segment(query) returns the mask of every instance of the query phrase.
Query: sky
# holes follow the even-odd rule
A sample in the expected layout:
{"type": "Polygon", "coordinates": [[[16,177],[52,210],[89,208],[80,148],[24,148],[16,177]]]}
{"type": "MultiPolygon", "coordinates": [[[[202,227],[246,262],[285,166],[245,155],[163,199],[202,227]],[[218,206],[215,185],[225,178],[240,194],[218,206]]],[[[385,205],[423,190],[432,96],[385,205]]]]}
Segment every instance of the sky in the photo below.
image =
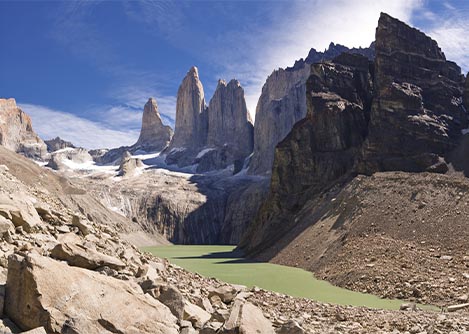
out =
{"type": "Polygon", "coordinates": [[[469,69],[469,1],[465,0],[258,0],[232,1],[227,0],[193,1],[142,0],[138,1],[0,1],[0,98],[15,98],[20,107],[32,117],[34,129],[44,140],[59,136],[77,145],[89,148],[115,147],[133,144],[138,137],[144,104],[150,96],[156,98],[164,123],[174,127],[177,89],[191,66],[198,66],[207,105],[219,79],[238,79],[244,88],[248,108],[254,119],[256,104],[267,76],[280,67],[292,66],[297,59],[304,58],[311,48],[324,51],[331,41],[351,47],[367,47],[372,42],[380,12],[385,12],[418,28],[436,39],[449,60],[457,61],[465,74],[469,69]]]}

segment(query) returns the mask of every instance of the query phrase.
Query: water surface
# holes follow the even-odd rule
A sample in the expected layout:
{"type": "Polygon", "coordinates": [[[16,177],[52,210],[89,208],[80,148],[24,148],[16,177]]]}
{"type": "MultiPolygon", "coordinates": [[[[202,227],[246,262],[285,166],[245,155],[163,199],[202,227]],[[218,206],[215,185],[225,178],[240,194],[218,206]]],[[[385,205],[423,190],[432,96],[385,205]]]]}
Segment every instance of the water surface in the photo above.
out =
{"type": "Polygon", "coordinates": [[[398,309],[403,302],[399,300],[382,299],[374,295],[355,292],[334,286],[327,282],[315,278],[313,274],[302,269],[267,263],[250,261],[239,257],[233,252],[234,246],[190,246],[173,245],[167,246],[146,247],[142,249],[162,258],[166,258],[172,263],[206,277],[213,277],[229,283],[244,285],[248,287],[256,286],[269,290],[297,297],[303,297],[322,302],[345,305],[362,306],[384,309],[398,309]]]}

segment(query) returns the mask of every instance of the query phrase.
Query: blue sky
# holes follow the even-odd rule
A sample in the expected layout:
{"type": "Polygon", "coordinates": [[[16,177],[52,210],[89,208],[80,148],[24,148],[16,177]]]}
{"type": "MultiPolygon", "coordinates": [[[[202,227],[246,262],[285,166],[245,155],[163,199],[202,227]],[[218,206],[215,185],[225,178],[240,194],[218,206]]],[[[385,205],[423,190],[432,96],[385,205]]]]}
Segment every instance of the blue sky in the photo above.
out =
{"type": "Polygon", "coordinates": [[[156,98],[165,123],[172,125],[174,121],[177,89],[187,70],[193,65],[197,66],[204,86],[207,104],[219,79],[238,78],[245,89],[248,107],[254,117],[256,104],[266,77],[276,68],[292,65],[296,59],[306,56],[311,47],[322,51],[331,41],[353,47],[369,45],[373,39],[379,13],[384,11],[416,26],[436,39],[449,59],[457,61],[465,72],[469,69],[469,44],[466,37],[469,32],[469,6],[466,1],[382,0],[319,0],[299,1],[289,0],[255,1],[10,1],[0,0],[0,97],[14,97],[24,110],[32,116],[34,129],[45,139],[58,135],[86,147],[112,147],[133,143],[138,136],[143,105],[150,96],[156,98]]]}

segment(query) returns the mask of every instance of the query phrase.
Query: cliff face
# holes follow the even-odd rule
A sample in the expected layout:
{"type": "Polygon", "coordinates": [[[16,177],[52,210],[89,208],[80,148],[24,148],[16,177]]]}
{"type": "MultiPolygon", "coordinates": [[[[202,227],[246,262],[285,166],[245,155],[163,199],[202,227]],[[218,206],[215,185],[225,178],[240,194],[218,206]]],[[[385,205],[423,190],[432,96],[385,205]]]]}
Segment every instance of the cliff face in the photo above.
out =
{"type": "Polygon", "coordinates": [[[387,15],[381,15],[376,33],[376,55],[375,94],[370,118],[369,135],[363,149],[363,153],[357,171],[368,174],[377,171],[399,170],[413,172],[429,170],[447,171],[447,167],[442,158],[450,150],[456,147],[461,136],[461,130],[467,127],[467,117],[463,104],[463,78],[460,67],[447,60],[435,41],[418,31],[387,15]]]}
{"type": "Polygon", "coordinates": [[[142,120],[142,126],[139,138],[137,142],[134,146],[142,149],[146,151],[162,151],[169,143],[173,133],[172,129],[168,126],[163,125],[158,109],[156,99],[150,98],[145,105],[142,120]]]}
{"type": "Polygon", "coordinates": [[[232,161],[246,158],[252,152],[253,146],[253,124],[246,106],[243,89],[237,80],[231,80],[228,84],[220,79],[216,90],[209,104],[208,111],[208,123],[207,146],[212,147],[220,147],[227,146],[232,156],[232,161]]]}
{"type": "Polygon", "coordinates": [[[173,148],[178,148],[182,147],[189,148],[204,146],[206,141],[204,136],[205,132],[204,122],[205,102],[203,86],[199,79],[198,70],[196,67],[192,67],[189,71],[179,87],[177,98],[176,113],[175,132],[170,147],[173,148]]]}
{"type": "Polygon", "coordinates": [[[443,173],[452,167],[450,153],[463,144],[462,130],[467,128],[467,114],[463,105],[464,80],[457,65],[446,60],[437,43],[422,33],[387,15],[382,13],[376,33],[376,59],[370,67],[366,58],[344,54],[328,63],[313,65],[306,89],[308,116],[296,124],[291,132],[276,148],[270,193],[240,245],[250,254],[259,254],[281,242],[287,231],[294,229],[299,219],[313,223],[321,217],[322,207],[328,203],[306,209],[306,202],[319,201],[328,189],[340,188],[358,173],[370,174],[381,171],[434,172],[443,173]]]}
{"type": "Polygon", "coordinates": [[[371,59],[374,57],[374,45],[364,49],[350,49],[341,45],[331,43],[328,49],[324,52],[319,52],[312,48],[305,60],[301,59],[295,63],[293,67],[274,71],[267,79],[263,87],[262,92],[256,110],[256,123],[254,131],[254,147],[253,156],[249,168],[249,174],[265,174],[271,172],[274,156],[275,146],[286,137],[293,127],[294,124],[305,117],[307,112],[306,103],[306,82],[310,74],[310,65],[318,62],[329,61],[345,52],[359,54],[371,59]]]}
{"type": "Polygon", "coordinates": [[[291,220],[291,214],[301,208],[310,195],[320,191],[352,169],[356,157],[367,134],[367,120],[369,116],[371,101],[371,78],[369,59],[359,55],[343,54],[332,62],[312,65],[311,74],[307,82],[308,100],[308,112],[307,117],[296,124],[291,132],[276,148],[274,165],[272,175],[270,195],[261,208],[255,221],[248,230],[240,246],[249,252],[256,252],[270,246],[283,235],[290,230],[295,221],[291,220]]]}
{"type": "Polygon", "coordinates": [[[194,66],[188,73],[178,90],[175,133],[167,152],[166,163],[175,164],[181,167],[196,165],[197,172],[203,172],[225,168],[232,164],[242,165],[246,157],[253,151],[253,125],[246,107],[243,89],[237,80],[231,80],[227,85],[225,81],[220,80],[208,107],[205,107],[205,103],[202,84],[199,79],[197,70],[194,66]]]}
{"type": "Polygon", "coordinates": [[[11,98],[12,99],[0,99],[0,145],[4,146],[10,150],[20,153],[30,158],[42,160],[47,156],[47,146],[39,136],[33,131],[31,118],[18,107],[15,100],[11,98]]]}

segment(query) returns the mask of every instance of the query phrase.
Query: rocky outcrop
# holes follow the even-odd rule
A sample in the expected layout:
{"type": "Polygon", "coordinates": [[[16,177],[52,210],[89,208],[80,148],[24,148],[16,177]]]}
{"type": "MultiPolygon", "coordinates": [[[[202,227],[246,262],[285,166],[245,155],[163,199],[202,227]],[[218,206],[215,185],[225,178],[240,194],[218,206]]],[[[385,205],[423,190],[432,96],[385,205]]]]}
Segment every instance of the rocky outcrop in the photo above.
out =
{"type": "Polygon", "coordinates": [[[0,99],[0,145],[4,146],[8,149],[34,159],[43,160],[47,157],[47,147],[41,138],[33,131],[31,118],[16,105],[16,100],[11,98],[9,99],[0,99]]]}
{"type": "Polygon", "coordinates": [[[136,158],[132,158],[130,152],[126,151],[123,156],[120,164],[118,172],[118,176],[128,177],[131,176],[137,175],[139,172],[139,168],[141,168],[144,166],[142,161],[141,160],[136,158]]]}
{"type": "Polygon", "coordinates": [[[204,89],[199,77],[198,70],[196,67],[192,67],[188,72],[180,85],[177,96],[175,132],[169,148],[183,148],[190,149],[203,147],[206,143],[206,121],[204,89]]]}
{"type": "Polygon", "coordinates": [[[274,156],[275,146],[286,137],[296,123],[305,117],[307,112],[306,101],[306,81],[310,74],[310,65],[318,62],[329,61],[345,52],[363,55],[372,60],[374,56],[374,44],[364,49],[350,49],[341,45],[331,43],[328,49],[323,52],[318,52],[312,48],[306,58],[296,61],[294,67],[274,71],[267,79],[262,89],[262,93],[259,99],[256,110],[256,122],[254,132],[254,152],[249,167],[249,174],[267,174],[271,172],[274,156]]]}
{"type": "Polygon", "coordinates": [[[142,120],[142,126],[139,138],[134,147],[146,151],[162,151],[169,143],[173,134],[172,129],[168,126],[163,125],[158,109],[157,103],[154,98],[150,98],[145,105],[142,120]]]}
{"type": "Polygon", "coordinates": [[[64,171],[77,169],[86,165],[92,164],[93,158],[86,149],[82,148],[74,148],[68,147],[51,153],[49,160],[46,166],[56,170],[64,171]]]}
{"type": "Polygon", "coordinates": [[[461,130],[467,127],[467,116],[463,103],[463,78],[460,67],[448,61],[436,42],[419,31],[383,13],[380,18],[376,34],[375,91],[370,119],[369,134],[363,149],[363,154],[358,167],[359,172],[368,174],[377,171],[399,170],[412,172],[431,171],[445,172],[448,168],[443,160],[444,155],[457,146],[461,137],[461,130]]]}
{"type": "Polygon", "coordinates": [[[252,152],[253,144],[253,125],[245,102],[244,91],[237,80],[231,80],[227,85],[225,81],[220,80],[208,107],[205,106],[203,87],[199,79],[197,68],[193,67],[185,77],[179,89],[177,103],[175,134],[167,151],[166,162],[171,165],[175,164],[181,167],[197,165],[196,172],[202,172],[223,169],[233,164],[242,165],[246,157],[252,152]]]}
{"type": "Polygon", "coordinates": [[[370,64],[367,58],[359,55],[343,54],[332,62],[312,65],[311,74],[307,82],[308,100],[308,116],[296,124],[290,134],[277,146],[269,197],[261,208],[255,221],[248,230],[240,246],[249,252],[255,252],[270,246],[290,229],[296,222],[289,219],[291,213],[301,208],[310,194],[316,194],[344,175],[351,171],[362,144],[367,134],[367,123],[371,101],[371,81],[370,64]]]}
{"type": "Polygon", "coordinates": [[[52,152],[63,149],[68,148],[75,148],[75,146],[70,142],[64,140],[59,137],[56,137],[56,138],[44,141],[47,146],[47,148],[48,152],[52,152]]]}

